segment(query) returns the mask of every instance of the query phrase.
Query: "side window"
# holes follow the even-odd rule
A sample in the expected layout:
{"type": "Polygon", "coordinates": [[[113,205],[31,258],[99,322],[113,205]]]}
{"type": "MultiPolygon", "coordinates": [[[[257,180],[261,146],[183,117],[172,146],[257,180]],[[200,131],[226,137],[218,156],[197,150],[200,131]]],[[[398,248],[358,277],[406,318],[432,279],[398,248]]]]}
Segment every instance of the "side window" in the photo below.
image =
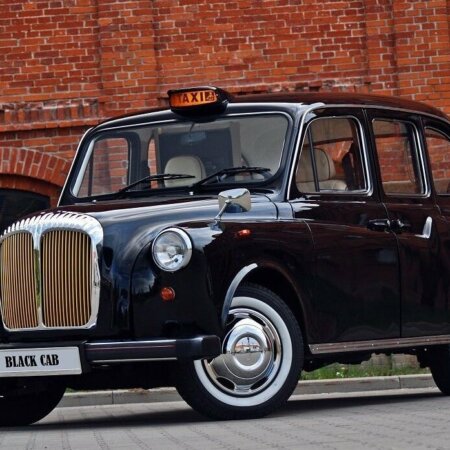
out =
{"type": "Polygon", "coordinates": [[[129,143],[127,139],[120,137],[110,137],[95,141],[93,150],[78,193],[80,197],[86,196],[107,194],[116,191],[127,184],[128,174],[129,143]]]}
{"type": "Polygon", "coordinates": [[[308,125],[296,172],[296,184],[299,192],[346,191],[360,191],[368,189],[364,174],[358,126],[356,120],[352,118],[321,118],[315,120],[308,125]]]}
{"type": "Polygon", "coordinates": [[[435,189],[438,194],[450,194],[450,141],[449,137],[434,129],[430,128],[426,128],[425,131],[426,140],[431,167],[435,189]]]}
{"type": "Polygon", "coordinates": [[[384,192],[389,195],[404,194],[423,194],[425,191],[421,175],[417,142],[415,126],[411,123],[403,121],[375,119],[372,123],[381,175],[381,179],[384,192]]]}

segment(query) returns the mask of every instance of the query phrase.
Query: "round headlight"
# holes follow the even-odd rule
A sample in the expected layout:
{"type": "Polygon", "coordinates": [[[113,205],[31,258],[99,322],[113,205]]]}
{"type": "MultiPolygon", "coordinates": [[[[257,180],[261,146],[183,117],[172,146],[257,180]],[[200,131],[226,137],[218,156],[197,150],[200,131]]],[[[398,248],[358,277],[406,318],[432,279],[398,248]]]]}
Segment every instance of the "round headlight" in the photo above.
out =
{"type": "Polygon", "coordinates": [[[174,272],[186,266],[190,262],[192,251],[192,243],[187,233],[180,229],[176,228],[169,228],[160,233],[153,242],[152,249],[153,258],[158,267],[166,271],[174,272]]]}

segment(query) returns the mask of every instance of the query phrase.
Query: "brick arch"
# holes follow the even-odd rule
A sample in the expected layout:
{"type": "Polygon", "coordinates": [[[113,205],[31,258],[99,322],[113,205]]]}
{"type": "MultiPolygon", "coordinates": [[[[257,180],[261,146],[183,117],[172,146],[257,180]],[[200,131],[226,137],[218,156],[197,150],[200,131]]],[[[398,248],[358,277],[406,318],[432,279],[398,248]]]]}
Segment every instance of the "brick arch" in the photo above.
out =
{"type": "Polygon", "coordinates": [[[38,179],[62,188],[70,168],[70,162],[67,160],[58,156],[33,149],[4,147],[0,149],[0,175],[12,175],[38,179]]]}
{"type": "Polygon", "coordinates": [[[70,162],[61,157],[33,149],[4,147],[0,149],[0,187],[39,193],[48,196],[52,206],[56,206],[60,191],[64,183],[70,167],[70,162]]]}
{"type": "Polygon", "coordinates": [[[52,206],[56,205],[60,191],[63,186],[70,167],[70,162],[65,159],[58,156],[32,149],[18,148],[6,148],[0,148],[0,187],[23,190],[47,195],[50,199],[52,206]]]}

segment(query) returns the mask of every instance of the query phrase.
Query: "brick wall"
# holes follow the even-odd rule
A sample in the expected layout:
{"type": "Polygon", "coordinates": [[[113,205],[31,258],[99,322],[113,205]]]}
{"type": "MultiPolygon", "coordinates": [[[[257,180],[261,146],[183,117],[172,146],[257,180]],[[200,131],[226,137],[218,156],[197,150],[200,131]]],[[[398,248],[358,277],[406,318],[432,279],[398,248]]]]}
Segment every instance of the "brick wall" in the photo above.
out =
{"type": "Polygon", "coordinates": [[[54,202],[61,187],[79,138],[86,129],[103,118],[161,104],[168,88],[197,84],[216,84],[236,93],[288,90],[339,90],[390,94],[429,102],[450,113],[450,0],[277,0],[203,1],[185,0],[3,0],[0,20],[0,187],[14,187],[48,192],[54,202]]]}

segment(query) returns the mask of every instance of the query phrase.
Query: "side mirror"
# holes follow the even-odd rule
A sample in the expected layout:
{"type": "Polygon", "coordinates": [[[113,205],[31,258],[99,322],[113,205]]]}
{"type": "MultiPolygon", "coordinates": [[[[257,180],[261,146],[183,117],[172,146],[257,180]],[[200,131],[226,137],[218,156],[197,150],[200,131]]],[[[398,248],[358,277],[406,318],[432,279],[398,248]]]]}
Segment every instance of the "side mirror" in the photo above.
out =
{"type": "Polygon", "coordinates": [[[242,188],[233,189],[220,192],[218,196],[219,204],[220,209],[218,214],[215,219],[219,220],[225,211],[232,213],[245,212],[249,211],[251,208],[251,197],[250,193],[248,189],[242,188]]]}

